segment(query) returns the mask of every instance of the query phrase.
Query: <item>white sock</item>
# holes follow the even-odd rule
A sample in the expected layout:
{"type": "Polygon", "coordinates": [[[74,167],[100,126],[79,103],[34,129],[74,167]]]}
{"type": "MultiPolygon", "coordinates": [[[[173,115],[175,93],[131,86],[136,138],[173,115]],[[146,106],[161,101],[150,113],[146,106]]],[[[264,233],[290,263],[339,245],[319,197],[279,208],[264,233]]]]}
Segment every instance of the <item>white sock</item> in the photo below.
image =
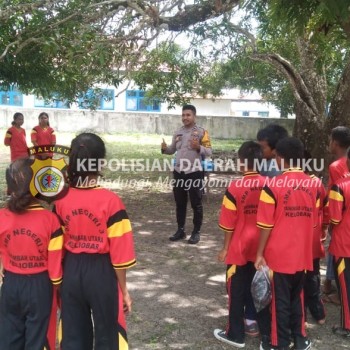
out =
{"type": "Polygon", "coordinates": [[[252,324],[255,324],[256,322],[256,320],[245,319],[245,321],[248,327],[249,326],[252,324]]]}

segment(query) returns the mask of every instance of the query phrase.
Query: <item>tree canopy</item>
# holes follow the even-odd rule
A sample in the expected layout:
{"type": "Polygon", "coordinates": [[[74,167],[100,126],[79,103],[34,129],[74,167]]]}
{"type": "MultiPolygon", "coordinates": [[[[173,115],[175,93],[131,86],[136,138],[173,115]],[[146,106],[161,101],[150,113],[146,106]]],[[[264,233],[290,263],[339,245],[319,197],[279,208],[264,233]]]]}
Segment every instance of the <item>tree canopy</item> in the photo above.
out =
{"type": "Polygon", "coordinates": [[[238,87],[244,90],[258,89],[267,101],[274,103],[281,110],[282,116],[294,111],[297,117],[295,134],[302,138],[308,149],[319,154],[324,145],[317,141],[314,135],[326,135],[332,126],[350,123],[350,105],[347,100],[350,95],[350,0],[336,0],[170,0],[72,0],[0,1],[0,77],[3,87],[15,84],[24,92],[33,92],[49,98],[53,92],[72,102],[79,94],[100,83],[121,87],[122,82],[132,79],[151,96],[167,101],[172,105],[183,101],[194,95],[218,96],[225,87],[238,87]]]}
{"type": "Polygon", "coordinates": [[[47,98],[53,92],[59,93],[62,97],[72,100],[80,91],[86,91],[90,87],[102,82],[117,86],[124,80],[130,78],[130,72],[139,71],[146,59],[150,47],[155,47],[157,38],[167,32],[176,34],[187,29],[196,23],[220,16],[238,4],[239,0],[215,1],[196,1],[191,5],[186,5],[186,1],[145,1],[141,0],[133,1],[108,0],[104,1],[88,0],[48,0],[14,1],[2,0],[0,4],[0,79],[4,87],[17,84],[23,92],[33,91],[47,98]]]}

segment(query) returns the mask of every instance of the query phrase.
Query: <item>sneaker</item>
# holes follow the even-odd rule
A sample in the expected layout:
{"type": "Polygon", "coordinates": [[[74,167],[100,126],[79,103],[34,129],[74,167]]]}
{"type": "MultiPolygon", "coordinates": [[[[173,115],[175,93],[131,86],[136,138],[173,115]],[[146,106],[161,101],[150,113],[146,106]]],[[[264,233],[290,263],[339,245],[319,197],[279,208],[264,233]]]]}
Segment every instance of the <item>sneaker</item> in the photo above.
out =
{"type": "Polygon", "coordinates": [[[245,321],[244,325],[245,329],[245,334],[251,336],[251,337],[255,337],[259,335],[259,330],[257,322],[254,322],[248,325],[245,321]]]}
{"type": "Polygon", "coordinates": [[[332,332],[337,335],[347,338],[350,338],[350,331],[340,326],[333,326],[332,328],[332,332]]]}
{"type": "Polygon", "coordinates": [[[186,237],[186,234],[183,228],[179,228],[175,233],[175,234],[170,237],[169,238],[170,241],[177,241],[183,239],[187,238],[186,237]]]}
{"type": "Polygon", "coordinates": [[[227,335],[226,335],[225,331],[224,331],[220,329],[216,329],[215,328],[214,333],[215,338],[216,338],[221,341],[236,347],[239,348],[243,348],[245,347],[245,343],[242,343],[236,342],[232,340],[228,339],[227,335]]]}
{"type": "Polygon", "coordinates": [[[273,346],[269,343],[263,342],[264,341],[260,342],[260,345],[259,350],[290,350],[291,348],[291,346],[283,347],[277,347],[273,346]]]}
{"type": "Polygon", "coordinates": [[[311,349],[312,345],[311,341],[307,339],[302,340],[304,341],[295,342],[295,345],[294,350],[307,350],[311,349]]]}
{"type": "Polygon", "coordinates": [[[193,231],[189,240],[188,241],[189,244],[197,244],[200,240],[200,232],[198,231],[193,231]]]}

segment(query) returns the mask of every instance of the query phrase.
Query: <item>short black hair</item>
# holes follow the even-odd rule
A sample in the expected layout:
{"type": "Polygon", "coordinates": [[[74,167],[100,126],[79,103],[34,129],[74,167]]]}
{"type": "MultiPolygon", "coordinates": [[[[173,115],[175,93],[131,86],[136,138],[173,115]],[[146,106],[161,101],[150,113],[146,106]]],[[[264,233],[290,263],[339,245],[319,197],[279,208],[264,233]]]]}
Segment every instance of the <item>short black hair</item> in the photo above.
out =
{"type": "Polygon", "coordinates": [[[302,160],[304,157],[304,146],[302,142],[298,139],[294,137],[285,137],[277,142],[276,147],[276,151],[277,155],[284,159],[284,160],[290,164],[294,164],[295,165],[299,163],[300,166],[302,160]]]}
{"type": "Polygon", "coordinates": [[[247,164],[249,169],[253,169],[256,164],[260,164],[262,160],[263,156],[262,149],[259,143],[258,143],[254,141],[245,141],[240,147],[238,151],[238,156],[241,161],[247,160],[248,164],[247,164]]]}
{"type": "Polygon", "coordinates": [[[333,128],[331,132],[331,140],[337,142],[341,148],[348,148],[350,145],[350,128],[343,126],[338,126],[334,128],[333,128]]]}
{"type": "Polygon", "coordinates": [[[264,128],[259,130],[257,134],[257,140],[260,141],[266,141],[271,149],[275,149],[278,142],[280,140],[286,137],[288,137],[288,132],[283,126],[276,124],[269,124],[264,128]]]}
{"type": "Polygon", "coordinates": [[[186,110],[190,110],[193,111],[193,112],[196,116],[196,108],[195,106],[190,104],[187,104],[182,107],[182,111],[186,110]]]}

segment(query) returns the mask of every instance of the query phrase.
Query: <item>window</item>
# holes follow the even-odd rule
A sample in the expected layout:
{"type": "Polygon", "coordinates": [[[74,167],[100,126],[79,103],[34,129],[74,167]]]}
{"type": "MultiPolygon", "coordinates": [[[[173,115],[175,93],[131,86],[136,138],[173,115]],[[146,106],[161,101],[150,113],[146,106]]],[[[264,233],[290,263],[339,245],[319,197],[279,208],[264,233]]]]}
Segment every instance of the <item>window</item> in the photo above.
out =
{"type": "Polygon", "coordinates": [[[23,106],[23,95],[16,87],[12,86],[6,91],[7,90],[0,90],[0,104],[2,105],[15,106],[23,106]]]}
{"type": "Polygon", "coordinates": [[[267,111],[260,111],[259,113],[258,111],[258,116],[261,117],[269,117],[269,112],[267,111]]]}
{"type": "Polygon", "coordinates": [[[93,107],[99,110],[114,110],[115,95],[113,89],[95,90],[89,89],[79,100],[79,108],[84,109],[89,109],[93,107]]]}
{"type": "Polygon", "coordinates": [[[145,91],[139,90],[127,90],[126,93],[126,110],[131,111],[140,111],[159,112],[160,110],[160,101],[157,99],[147,99],[145,95],[145,91]]]}
{"type": "Polygon", "coordinates": [[[248,111],[243,111],[242,114],[242,116],[249,116],[250,114],[250,112],[248,111]]]}
{"type": "Polygon", "coordinates": [[[61,100],[54,96],[50,99],[44,99],[41,97],[35,97],[34,102],[34,106],[36,107],[55,108],[69,108],[69,105],[67,101],[61,100]]]}

